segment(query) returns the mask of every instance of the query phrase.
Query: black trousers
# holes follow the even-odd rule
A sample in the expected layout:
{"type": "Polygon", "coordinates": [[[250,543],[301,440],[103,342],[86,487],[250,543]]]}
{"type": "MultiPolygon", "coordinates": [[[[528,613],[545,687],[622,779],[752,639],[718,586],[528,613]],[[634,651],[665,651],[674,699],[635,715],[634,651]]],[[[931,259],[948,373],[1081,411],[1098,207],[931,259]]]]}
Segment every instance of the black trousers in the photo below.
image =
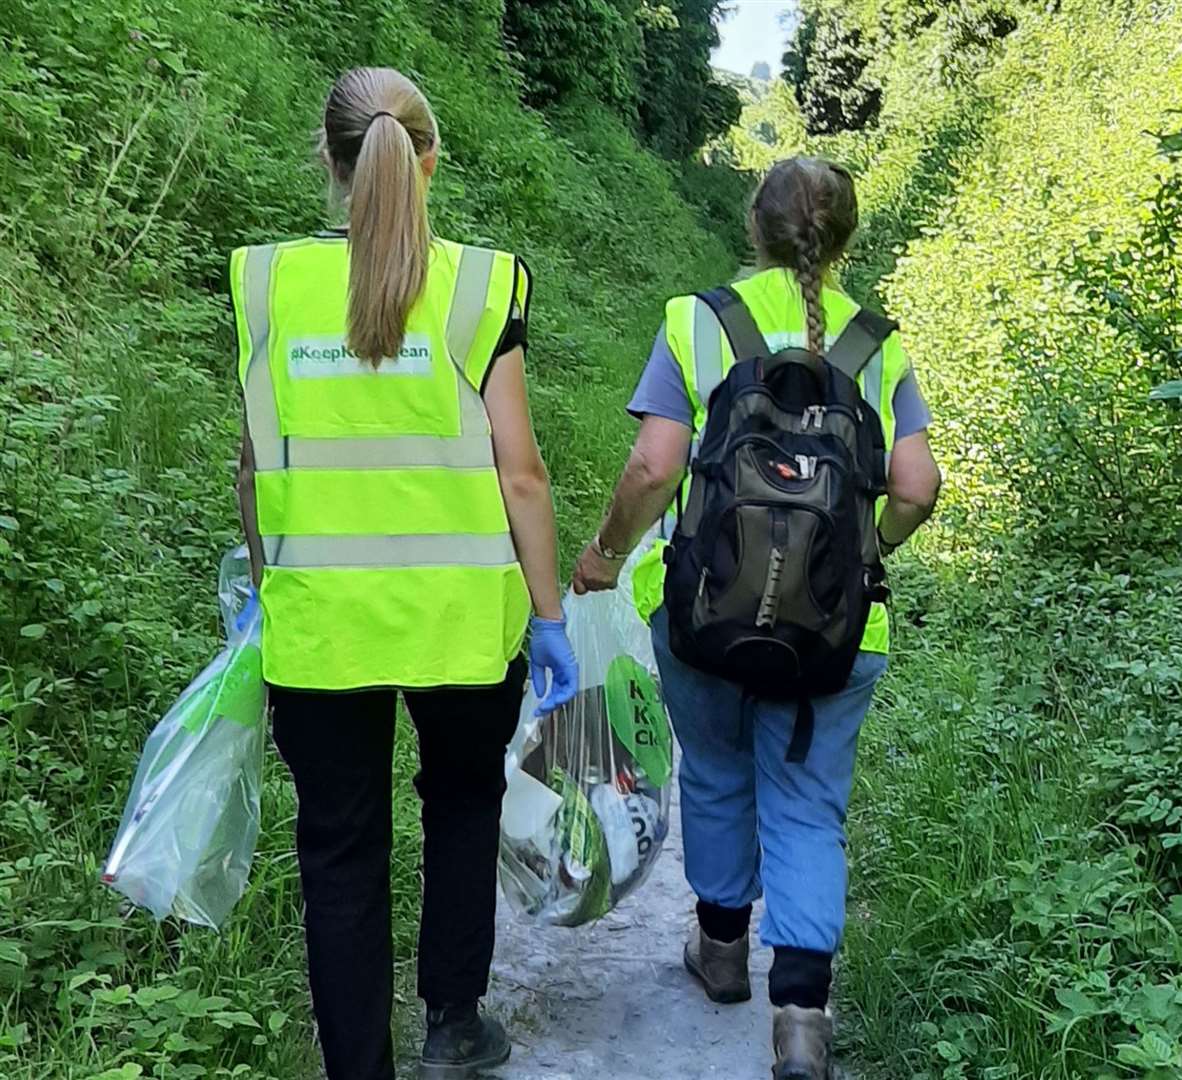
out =
{"type": "MultiPolygon", "coordinates": [[[[312,1001],[329,1080],[391,1080],[394,1074],[390,1027],[393,992],[391,925],[392,765],[397,691],[387,689],[334,693],[271,688],[274,740],[294,779],[298,800],[296,839],[305,906],[305,922],[312,1001]]],[[[422,803],[424,891],[419,950],[418,992],[431,1008],[475,1002],[486,993],[495,937],[496,867],[505,749],[515,730],[524,689],[525,661],[518,657],[502,686],[405,692],[405,700],[419,737],[421,770],[414,782],[422,803]]]]}

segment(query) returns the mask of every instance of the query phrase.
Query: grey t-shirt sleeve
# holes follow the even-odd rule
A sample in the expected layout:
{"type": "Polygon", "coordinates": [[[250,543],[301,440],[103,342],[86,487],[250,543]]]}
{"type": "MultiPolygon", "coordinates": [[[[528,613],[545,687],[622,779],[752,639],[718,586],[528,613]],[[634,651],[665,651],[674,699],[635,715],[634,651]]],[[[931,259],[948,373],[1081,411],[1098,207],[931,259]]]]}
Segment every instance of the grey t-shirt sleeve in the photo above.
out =
{"type": "Polygon", "coordinates": [[[895,418],[895,437],[896,441],[924,430],[930,426],[932,418],[929,408],[922,394],[913,368],[906,375],[896,388],[893,400],[893,410],[895,418]]]}
{"type": "Polygon", "coordinates": [[[680,370],[667,342],[663,324],[658,333],[649,358],[645,366],[633,396],[627,407],[629,412],[637,418],[654,415],[681,423],[688,427],[693,427],[694,411],[680,370]]]}

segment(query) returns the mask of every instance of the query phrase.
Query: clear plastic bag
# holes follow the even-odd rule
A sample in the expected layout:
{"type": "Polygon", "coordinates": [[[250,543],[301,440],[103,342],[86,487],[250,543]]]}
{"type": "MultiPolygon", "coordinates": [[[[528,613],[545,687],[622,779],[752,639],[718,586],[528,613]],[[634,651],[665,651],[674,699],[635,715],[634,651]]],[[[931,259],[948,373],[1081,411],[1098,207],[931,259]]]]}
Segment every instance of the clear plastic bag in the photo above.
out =
{"type": "Polygon", "coordinates": [[[117,835],[102,874],[102,881],[160,919],[169,915],[217,929],[245,890],[258,834],[261,778],[265,733],[265,693],[260,654],[261,614],[252,586],[244,547],[224,556],[219,574],[219,596],[227,643],[215,660],[194,680],[151,733],[145,746],[117,835]]]}
{"type": "Polygon", "coordinates": [[[539,702],[531,690],[525,698],[519,726],[506,755],[507,792],[503,809],[499,863],[502,888],[512,907],[541,924],[575,927],[604,916],[647,879],[668,831],[672,770],[672,733],[661,695],[649,631],[631,604],[630,564],[617,590],[566,598],[568,633],[580,665],[580,692],[569,704],[542,718],[533,716],[539,702]]]}

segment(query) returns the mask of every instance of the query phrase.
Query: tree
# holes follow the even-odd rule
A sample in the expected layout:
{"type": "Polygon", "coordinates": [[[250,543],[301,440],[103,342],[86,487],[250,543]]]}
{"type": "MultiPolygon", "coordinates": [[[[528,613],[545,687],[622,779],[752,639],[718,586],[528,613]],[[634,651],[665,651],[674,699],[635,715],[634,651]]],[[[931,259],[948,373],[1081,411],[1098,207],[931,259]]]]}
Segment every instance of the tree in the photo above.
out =
{"type": "Polygon", "coordinates": [[[630,119],[635,119],[637,103],[636,73],[642,57],[642,39],[637,14],[640,0],[506,0],[503,26],[506,38],[517,54],[526,83],[527,101],[541,107],[580,93],[601,101],[630,119]]]}
{"type": "Polygon", "coordinates": [[[742,107],[736,89],[716,79],[709,63],[710,53],[720,43],[715,20],[723,6],[721,0],[670,0],[662,5],[646,4],[640,8],[645,57],[638,82],[640,130],[648,143],[663,156],[679,161],[699,149],[714,136],[725,132],[738,121],[742,107]]]}
{"type": "Polygon", "coordinates": [[[710,51],[719,43],[715,22],[723,0],[505,0],[503,29],[524,77],[527,101],[542,108],[581,96],[601,101],[636,125],[646,142],[661,155],[679,161],[703,146],[710,138],[725,131],[739,119],[740,105],[736,91],[716,81],[709,63],[710,51]]]}
{"type": "Polygon", "coordinates": [[[845,26],[836,11],[827,7],[815,7],[808,10],[799,23],[783,59],[784,78],[792,85],[809,135],[828,135],[847,130],[860,130],[875,123],[881,108],[882,88],[867,73],[871,44],[859,28],[845,26]]]}
{"type": "Polygon", "coordinates": [[[727,140],[730,161],[734,167],[758,173],[766,172],[777,160],[802,152],[805,145],[805,132],[799,108],[795,101],[791,87],[782,79],[775,79],[764,95],[747,94],[740,122],[731,132],[727,140]]]}

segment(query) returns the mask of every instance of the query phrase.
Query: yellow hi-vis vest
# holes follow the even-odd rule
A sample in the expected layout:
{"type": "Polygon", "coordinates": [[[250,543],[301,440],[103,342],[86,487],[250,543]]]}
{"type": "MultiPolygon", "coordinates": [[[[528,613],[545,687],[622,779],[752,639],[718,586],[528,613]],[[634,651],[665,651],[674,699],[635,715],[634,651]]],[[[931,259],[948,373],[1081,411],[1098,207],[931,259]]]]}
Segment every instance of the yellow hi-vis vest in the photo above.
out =
{"type": "Polygon", "coordinates": [[[530,284],[524,266],[511,254],[434,240],[425,290],[411,311],[401,352],[375,369],[345,346],[349,243],[342,235],[237,249],[231,257],[231,282],[239,342],[239,369],[254,457],[258,529],[262,539],[263,671],[268,682],[286,687],[340,690],[374,686],[429,687],[499,684],[522,644],[531,603],[515,550],[495,465],[490,427],[480,390],[515,305],[525,311],[530,284]]]}
{"type": "MultiPolygon", "coordinates": [[[[724,332],[711,309],[694,295],[674,297],[666,306],[665,336],[681,371],[694,413],[692,456],[696,457],[699,440],[705,427],[709,398],[734,363],[734,355],[724,332]]],[[[774,267],[733,284],[750,310],[771,351],[807,347],[807,319],[802,295],[793,273],[774,267]]],[[[890,337],[857,379],[864,398],[879,414],[889,455],[896,434],[893,401],[896,389],[911,368],[897,333],[890,337]]],[[[671,509],[661,524],[661,536],[639,562],[633,576],[634,597],[638,611],[647,620],[663,602],[664,569],[663,550],[676,524],[676,513],[671,509]]],[[[827,347],[831,347],[860,306],[837,288],[824,287],[822,291],[827,347]]],[[[889,652],[889,624],[885,605],[874,604],[861,647],[868,652],[889,652]]],[[[687,475],[682,495],[687,496],[689,480],[687,475]]]]}

